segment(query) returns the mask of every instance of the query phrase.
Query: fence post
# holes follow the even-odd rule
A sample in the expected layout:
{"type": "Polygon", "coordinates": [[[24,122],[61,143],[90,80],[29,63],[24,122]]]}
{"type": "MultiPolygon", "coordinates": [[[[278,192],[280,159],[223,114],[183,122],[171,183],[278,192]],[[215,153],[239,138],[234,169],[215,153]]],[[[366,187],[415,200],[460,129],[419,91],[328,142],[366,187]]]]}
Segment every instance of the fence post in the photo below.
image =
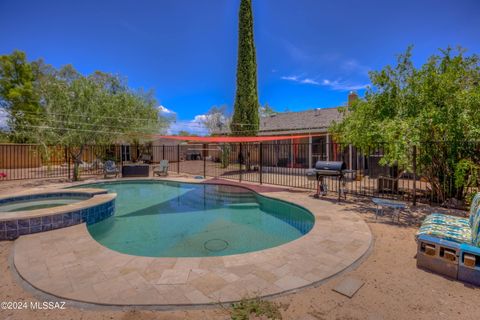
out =
{"type": "Polygon", "coordinates": [[[165,144],[163,144],[162,147],[162,160],[165,160],[165,144]]]}
{"type": "Polygon", "coordinates": [[[69,181],[71,179],[70,166],[70,161],[69,156],[68,149],[69,148],[65,147],[65,156],[67,164],[68,178],[69,181]]]}
{"type": "Polygon", "coordinates": [[[239,153],[238,157],[239,165],[239,181],[241,184],[242,180],[242,163],[243,158],[242,147],[242,143],[239,143],[239,153]]]}
{"type": "Polygon", "coordinates": [[[259,147],[260,148],[259,153],[259,181],[261,185],[263,182],[263,176],[262,178],[263,170],[263,144],[264,143],[260,142],[259,147]]]}
{"type": "Polygon", "coordinates": [[[415,145],[413,147],[413,154],[412,158],[413,164],[412,168],[413,170],[413,206],[416,206],[417,199],[416,198],[416,191],[417,173],[416,175],[417,167],[417,149],[415,145]]]}
{"type": "Polygon", "coordinates": [[[206,153],[207,153],[206,151],[208,147],[207,148],[207,144],[203,144],[203,148],[204,150],[202,151],[203,161],[203,176],[205,180],[206,177],[206,153]]]}
{"type": "Polygon", "coordinates": [[[180,144],[177,144],[177,174],[180,174],[180,144]]]}

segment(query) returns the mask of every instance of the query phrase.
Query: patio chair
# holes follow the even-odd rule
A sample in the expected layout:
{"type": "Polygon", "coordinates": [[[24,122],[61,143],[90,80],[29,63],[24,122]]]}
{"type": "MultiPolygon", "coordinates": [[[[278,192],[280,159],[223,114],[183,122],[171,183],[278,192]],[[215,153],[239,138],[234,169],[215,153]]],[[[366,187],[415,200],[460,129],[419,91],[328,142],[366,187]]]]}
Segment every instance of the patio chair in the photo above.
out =
{"type": "Polygon", "coordinates": [[[104,167],[104,177],[107,178],[107,176],[112,175],[113,175],[116,177],[117,177],[119,173],[119,169],[116,166],[115,162],[109,160],[105,162],[104,167]]]}
{"type": "Polygon", "coordinates": [[[159,166],[153,168],[153,174],[159,176],[163,175],[166,176],[168,175],[169,161],[167,160],[161,160],[159,166]]]}
{"type": "Polygon", "coordinates": [[[380,193],[398,193],[399,189],[399,181],[405,172],[403,171],[399,173],[397,177],[392,177],[381,175],[378,177],[378,181],[377,192],[380,193]]]}
{"type": "Polygon", "coordinates": [[[425,268],[447,276],[453,278],[479,285],[480,281],[480,234],[479,230],[480,224],[480,193],[477,193],[472,201],[469,218],[458,217],[437,213],[432,214],[427,217],[422,224],[417,234],[418,249],[417,254],[417,266],[425,268]]]}

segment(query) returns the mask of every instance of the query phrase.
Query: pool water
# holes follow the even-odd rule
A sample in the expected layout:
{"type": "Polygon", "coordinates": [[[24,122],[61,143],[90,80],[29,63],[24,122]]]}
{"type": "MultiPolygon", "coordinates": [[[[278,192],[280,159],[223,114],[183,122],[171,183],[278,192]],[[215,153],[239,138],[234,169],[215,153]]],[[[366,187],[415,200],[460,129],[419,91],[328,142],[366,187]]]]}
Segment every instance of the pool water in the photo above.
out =
{"type": "Polygon", "coordinates": [[[77,198],[73,197],[69,198],[63,197],[56,198],[48,197],[50,198],[16,201],[3,204],[0,205],[0,212],[10,212],[25,211],[56,207],[74,203],[84,200],[86,198],[77,198]]]}
{"type": "Polygon", "coordinates": [[[277,246],[298,238],[307,233],[313,227],[314,221],[312,214],[305,209],[289,203],[265,197],[244,188],[222,185],[181,183],[166,181],[130,181],[93,184],[84,187],[102,188],[117,193],[115,214],[110,218],[88,226],[91,236],[101,244],[113,250],[131,255],[155,257],[189,257],[220,256],[236,254],[260,250],[277,246]]]}

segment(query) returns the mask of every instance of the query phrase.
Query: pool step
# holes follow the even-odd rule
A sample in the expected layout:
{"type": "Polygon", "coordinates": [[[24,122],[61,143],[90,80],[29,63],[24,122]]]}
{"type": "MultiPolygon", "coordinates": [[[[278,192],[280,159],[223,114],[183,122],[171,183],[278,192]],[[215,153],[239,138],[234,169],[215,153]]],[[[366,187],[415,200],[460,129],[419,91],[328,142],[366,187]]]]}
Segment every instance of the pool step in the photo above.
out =
{"type": "Polygon", "coordinates": [[[257,209],[260,207],[258,203],[236,203],[234,204],[229,204],[228,207],[234,209],[257,209]]]}

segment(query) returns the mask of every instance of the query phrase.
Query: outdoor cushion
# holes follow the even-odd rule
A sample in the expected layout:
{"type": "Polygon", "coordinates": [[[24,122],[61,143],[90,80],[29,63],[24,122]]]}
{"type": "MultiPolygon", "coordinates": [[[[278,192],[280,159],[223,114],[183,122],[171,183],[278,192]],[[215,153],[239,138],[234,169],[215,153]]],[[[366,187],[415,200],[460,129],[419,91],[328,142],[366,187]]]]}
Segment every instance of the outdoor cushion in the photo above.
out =
{"type": "Polygon", "coordinates": [[[450,225],[460,227],[470,228],[470,222],[468,218],[465,218],[459,217],[443,214],[438,213],[434,213],[426,217],[423,223],[424,224],[429,224],[450,225]]]}
{"type": "Polygon", "coordinates": [[[469,219],[437,213],[429,215],[424,221],[417,234],[417,236],[423,234],[454,241],[471,244],[476,246],[480,246],[480,193],[477,193],[472,200],[472,203],[470,209],[470,214],[469,219]]]}
{"type": "Polygon", "coordinates": [[[456,242],[461,243],[465,243],[472,244],[472,239],[471,228],[467,227],[463,227],[447,225],[433,224],[422,224],[422,225],[417,233],[417,237],[421,235],[426,235],[435,237],[456,242]]]}
{"type": "Polygon", "coordinates": [[[477,192],[472,201],[470,208],[470,212],[469,215],[470,225],[473,225],[474,221],[475,218],[480,215],[479,204],[480,206],[480,191],[478,194],[477,192]]]}

